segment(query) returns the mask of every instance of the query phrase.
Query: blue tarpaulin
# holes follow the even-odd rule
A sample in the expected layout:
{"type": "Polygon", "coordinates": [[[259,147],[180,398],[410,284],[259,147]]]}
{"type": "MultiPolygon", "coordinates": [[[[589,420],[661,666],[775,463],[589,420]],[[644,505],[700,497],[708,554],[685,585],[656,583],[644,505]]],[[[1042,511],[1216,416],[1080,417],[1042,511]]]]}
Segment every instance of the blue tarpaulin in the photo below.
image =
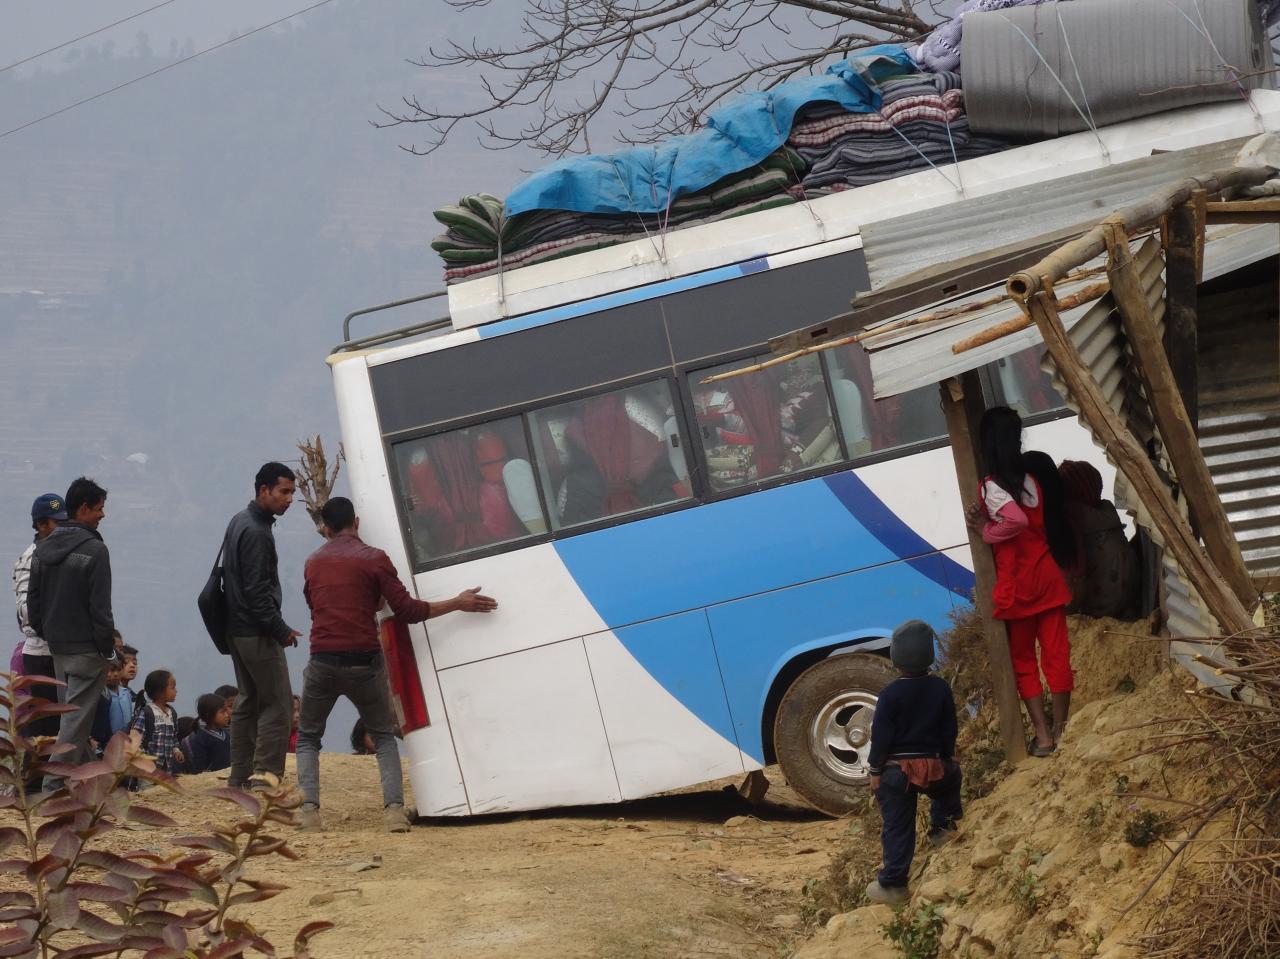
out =
{"type": "Polygon", "coordinates": [[[661,213],[678,197],[697,192],[728,175],[756,166],[787,140],[796,113],[809,102],[836,102],[851,112],[875,112],[882,102],[876,83],[918,69],[903,48],[893,45],[874,46],[828,68],[824,75],[788,81],[770,90],[743,95],[709,115],[704,129],[651,146],[635,147],[607,155],[590,155],[562,159],[531,175],[516,186],[504,202],[507,216],[543,209],[612,214],[633,212],[661,213]]]}

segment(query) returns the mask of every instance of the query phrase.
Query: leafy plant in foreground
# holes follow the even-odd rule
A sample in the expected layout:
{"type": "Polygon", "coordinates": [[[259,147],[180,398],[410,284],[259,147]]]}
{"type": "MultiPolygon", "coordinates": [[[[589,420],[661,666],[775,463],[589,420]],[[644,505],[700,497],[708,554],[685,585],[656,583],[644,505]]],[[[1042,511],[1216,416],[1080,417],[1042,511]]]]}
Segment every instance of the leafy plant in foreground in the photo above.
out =
{"type": "MultiPolygon", "coordinates": [[[[101,956],[143,955],[144,959],[235,959],[250,950],[273,957],[277,950],[246,921],[230,915],[231,908],[272,898],[286,887],[246,876],[249,859],[273,855],[297,859],[285,840],[269,834],[271,824],[290,825],[300,798],[285,789],[255,796],[230,788],[210,790],[209,795],[237,806],[245,817],[202,834],[172,838],[175,851],[165,856],[144,849],[116,853],[93,847],[104,836],[133,824],[161,828],[177,826],[168,816],[138,802],[124,786],[127,780],[142,780],[178,792],[177,784],[121,732],[110,740],[101,760],[78,766],[57,761],[56,756],[70,748],[43,737],[33,741],[21,735],[18,723],[73,710],[26,693],[33,684],[55,682],[45,677],[19,677],[7,674],[0,701],[8,715],[0,732],[0,808],[19,823],[0,827],[0,862],[0,877],[16,877],[19,888],[0,891],[0,957],[80,959],[101,956]],[[49,794],[30,790],[46,775],[66,777],[64,787],[49,794]]],[[[293,943],[293,959],[309,959],[309,939],[334,924],[314,921],[300,929],[293,943]]]]}

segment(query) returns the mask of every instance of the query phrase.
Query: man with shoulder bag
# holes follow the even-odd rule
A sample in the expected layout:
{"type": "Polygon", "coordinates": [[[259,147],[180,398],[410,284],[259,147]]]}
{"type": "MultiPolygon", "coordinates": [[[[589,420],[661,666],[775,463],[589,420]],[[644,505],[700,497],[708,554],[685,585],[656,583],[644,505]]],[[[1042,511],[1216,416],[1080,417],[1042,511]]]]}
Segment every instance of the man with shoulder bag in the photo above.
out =
{"type": "Polygon", "coordinates": [[[224,536],[222,580],[226,606],[226,636],[239,691],[233,712],[229,786],[268,789],[278,788],[283,776],[292,716],[292,692],[285,653],[287,646],[296,646],[300,633],[289,626],[281,615],[282,597],[273,529],[276,518],[284,514],[292,503],[296,476],[290,468],[276,461],[262,465],[254,480],[255,499],[231,519],[224,536]]]}

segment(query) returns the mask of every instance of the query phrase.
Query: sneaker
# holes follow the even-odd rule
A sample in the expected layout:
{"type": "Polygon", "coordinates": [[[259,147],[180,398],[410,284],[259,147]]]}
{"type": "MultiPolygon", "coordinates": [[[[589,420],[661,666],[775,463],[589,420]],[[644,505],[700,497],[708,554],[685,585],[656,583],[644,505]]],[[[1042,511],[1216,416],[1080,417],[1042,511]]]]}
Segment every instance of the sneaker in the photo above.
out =
{"type": "Polygon", "coordinates": [[[248,781],[247,788],[252,791],[274,791],[279,789],[281,785],[281,777],[266,771],[258,771],[253,774],[248,781]]]}
{"type": "Polygon", "coordinates": [[[867,899],[873,903],[884,904],[892,906],[900,905],[909,901],[910,895],[908,888],[904,886],[900,887],[883,887],[878,880],[873,880],[866,888],[867,899]]]}
{"type": "Polygon", "coordinates": [[[956,827],[939,827],[929,831],[927,835],[927,839],[930,845],[935,849],[943,847],[953,839],[957,833],[956,827]]]}
{"type": "Polygon", "coordinates": [[[296,826],[299,832],[319,832],[323,829],[318,806],[306,803],[299,808],[296,818],[296,826]]]}
{"type": "Polygon", "coordinates": [[[384,808],[384,824],[387,831],[393,833],[406,833],[410,831],[411,825],[403,804],[393,804],[384,808]]]}

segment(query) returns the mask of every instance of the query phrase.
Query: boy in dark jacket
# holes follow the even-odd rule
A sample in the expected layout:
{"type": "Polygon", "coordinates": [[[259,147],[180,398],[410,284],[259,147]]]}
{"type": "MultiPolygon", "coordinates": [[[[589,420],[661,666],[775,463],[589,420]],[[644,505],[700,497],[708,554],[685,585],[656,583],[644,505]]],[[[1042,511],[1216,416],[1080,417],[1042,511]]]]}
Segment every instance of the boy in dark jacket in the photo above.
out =
{"type": "Polygon", "coordinates": [[[927,672],[934,660],[935,632],[928,624],[915,619],[900,625],[893,633],[889,655],[902,676],[881,690],[872,720],[870,757],[871,784],[883,818],[882,836],[883,866],[866,890],[869,901],[894,905],[908,901],[908,879],[915,848],[917,796],[922,793],[931,799],[929,840],[939,846],[954,833],[956,821],[962,817],[961,792],[962,773],[954,758],[957,723],[953,695],[945,679],[927,672]]]}

